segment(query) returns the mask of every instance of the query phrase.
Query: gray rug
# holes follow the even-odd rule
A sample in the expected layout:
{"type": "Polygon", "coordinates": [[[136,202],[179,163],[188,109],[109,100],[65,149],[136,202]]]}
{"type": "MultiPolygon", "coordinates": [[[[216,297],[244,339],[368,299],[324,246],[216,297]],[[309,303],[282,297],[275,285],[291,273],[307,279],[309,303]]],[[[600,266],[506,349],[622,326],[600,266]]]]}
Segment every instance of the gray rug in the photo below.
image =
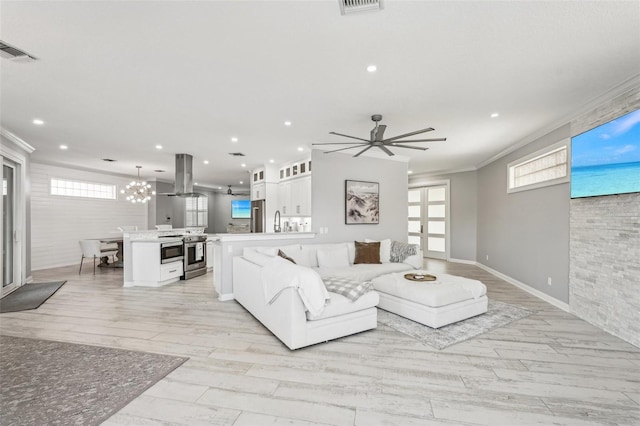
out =
{"type": "Polygon", "coordinates": [[[97,425],[112,415],[188,359],[165,355],[51,341],[4,336],[0,336],[0,416],[2,425],[97,425]]]}
{"type": "Polygon", "coordinates": [[[514,321],[531,315],[533,311],[510,304],[489,300],[487,313],[436,329],[421,324],[378,308],[378,322],[410,336],[424,343],[437,349],[443,349],[454,344],[467,340],[496,328],[506,325],[514,321]]]}
{"type": "Polygon", "coordinates": [[[0,300],[0,313],[13,312],[36,309],[57,291],[67,281],[60,281],[56,282],[36,283],[25,284],[5,297],[0,300]]]}

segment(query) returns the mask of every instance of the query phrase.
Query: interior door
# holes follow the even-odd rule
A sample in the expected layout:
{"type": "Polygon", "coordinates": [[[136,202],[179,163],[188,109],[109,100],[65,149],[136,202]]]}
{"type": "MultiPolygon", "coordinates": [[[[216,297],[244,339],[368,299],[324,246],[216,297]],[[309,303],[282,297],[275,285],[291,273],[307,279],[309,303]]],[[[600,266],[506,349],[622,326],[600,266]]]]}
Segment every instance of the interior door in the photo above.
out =
{"type": "Polygon", "coordinates": [[[408,189],[408,242],[412,244],[418,244],[423,251],[425,257],[444,259],[449,259],[449,188],[448,183],[425,187],[408,189]]]}

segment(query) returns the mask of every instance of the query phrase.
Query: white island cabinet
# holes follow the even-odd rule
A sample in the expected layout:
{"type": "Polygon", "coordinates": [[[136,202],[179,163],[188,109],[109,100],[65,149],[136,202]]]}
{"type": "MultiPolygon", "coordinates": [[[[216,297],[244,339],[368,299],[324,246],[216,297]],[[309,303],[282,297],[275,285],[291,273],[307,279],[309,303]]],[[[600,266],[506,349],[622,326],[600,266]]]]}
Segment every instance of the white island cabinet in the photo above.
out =
{"type": "Polygon", "coordinates": [[[161,262],[161,251],[160,247],[162,243],[168,241],[152,240],[132,241],[133,279],[136,286],[144,286],[157,287],[178,281],[183,274],[183,263],[181,260],[163,264],[161,262]]]}

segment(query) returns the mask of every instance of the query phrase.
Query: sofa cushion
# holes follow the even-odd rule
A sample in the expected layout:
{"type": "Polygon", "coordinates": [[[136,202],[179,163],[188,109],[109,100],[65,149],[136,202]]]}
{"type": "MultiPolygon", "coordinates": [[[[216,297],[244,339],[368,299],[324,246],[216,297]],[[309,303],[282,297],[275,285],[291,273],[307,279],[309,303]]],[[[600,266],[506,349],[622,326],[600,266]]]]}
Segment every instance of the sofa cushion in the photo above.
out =
{"type": "MultiPolygon", "coordinates": [[[[380,259],[381,263],[388,263],[390,262],[391,254],[391,245],[392,243],[390,239],[379,240],[380,244],[380,259]]],[[[377,242],[378,240],[367,239],[363,240],[368,243],[371,242],[377,242]]]]}
{"type": "Polygon", "coordinates": [[[356,241],[354,242],[356,251],[355,256],[354,264],[380,264],[380,242],[372,242],[368,243],[356,241]]]}
{"type": "Polygon", "coordinates": [[[259,252],[254,250],[243,250],[243,257],[251,262],[256,264],[260,266],[263,266],[273,259],[273,257],[259,252]]]}
{"type": "Polygon", "coordinates": [[[322,268],[336,268],[349,267],[349,263],[348,250],[346,244],[340,244],[330,248],[318,248],[317,253],[318,265],[322,268]]]}
{"type": "Polygon", "coordinates": [[[330,301],[319,315],[313,315],[306,311],[307,320],[312,321],[334,317],[351,313],[374,307],[379,303],[379,296],[377,292],[373,291],[369,291],[357,300],[356,301],[352,301],[345,297],[336,293],[329,292],[330,301]]]}

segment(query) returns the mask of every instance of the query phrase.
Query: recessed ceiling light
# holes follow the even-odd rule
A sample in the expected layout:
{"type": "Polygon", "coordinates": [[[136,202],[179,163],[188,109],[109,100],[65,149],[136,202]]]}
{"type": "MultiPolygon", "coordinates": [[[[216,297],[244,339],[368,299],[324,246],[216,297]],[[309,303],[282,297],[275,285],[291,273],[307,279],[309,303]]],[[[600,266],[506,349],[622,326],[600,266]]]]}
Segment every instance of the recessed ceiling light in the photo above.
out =
{"type": "Polygon", "coordinates": [[[163,149],[162,145],[156,145],[155,148],[159,150],[163,149]]]}
{"type": "Polygon", "coordinates": [[[218,187],[218,190],[222,190],[222,187],[218,187]]]}
{"type": "Polygon", "coordinates": [[[298,147],[297,150],[301,152],[305,149],[302,147],[298,147]]]}
{"type": "Polygon", "coordinates": [[[243,181],[239,181],[240,184],[243,184],[243,181]]]}
{"type": "Polygon", "coordinates": [[[44,123],[44,121],[40,119],[34,119],[32,122],[33,124],[38,125],[43,125],[44,123]]]}
{"type": "Polygon", "coordinates": [[[60,144],[59,149],[63,150],[67,150],[68,148],[68,146],[66,145],[61,145],[60,144]]]}
{"type": "Polygon", "coordinates": [[[115,162],[118,160],[107,158],[103,158],[102,160],[106,162],[115,162]]]}
{"type": "Polygon", "coordinates": [[[209,161],[208,160],[204,160],[203,163],[205,164],[209,164],[209,161]]]}
{"type": "Polygon", "coordinates": [[[269,161],[270,163],[274,163],[274,159],[270,159],[269,161]]]}
{"type": "Polygon", "coordinates": [[[241,167],[245,168],[243,167],[246,167],[246,165],[247,164],[243,163],[242,162],[241,167]]]}
{"type": "Polygon", "coordinates": [[[286,126],[291,126],[292,124],[292,122],[290,121],[285,121],[284,124],[286,126]]]}
{"type": "Polygon", "coordinates": [[[154,172],[161,173],[165,172],[165,170],[159,169],[155,169],[154,172]]]}
{"type": "Polygon", "coordinates": [[[367,66],[367,71],[371,73],[375,72],[377,70],[377,66],[372,64],[372,65],[367,66]]]}
{"type": "Polygon", "coordinates": [[[412,170],[408,170],[408,174],[412,174],[414,172],[412,170]]]}
{"type": "Polygon", "coordinates": [[[238,142],[238,138],[236,137],[232,137],[231,140],[231,142],[238,142]]]}
{"type": "Polygon", "coordinates": [[[198,182],[194,182],[194,185],[198,185],[198,182]]]}
{"type": "Polygon", "coordinates": [[[499,113],[492,113],[491,116],[491,118],[495,118],[499,116],[499,113]]]}

